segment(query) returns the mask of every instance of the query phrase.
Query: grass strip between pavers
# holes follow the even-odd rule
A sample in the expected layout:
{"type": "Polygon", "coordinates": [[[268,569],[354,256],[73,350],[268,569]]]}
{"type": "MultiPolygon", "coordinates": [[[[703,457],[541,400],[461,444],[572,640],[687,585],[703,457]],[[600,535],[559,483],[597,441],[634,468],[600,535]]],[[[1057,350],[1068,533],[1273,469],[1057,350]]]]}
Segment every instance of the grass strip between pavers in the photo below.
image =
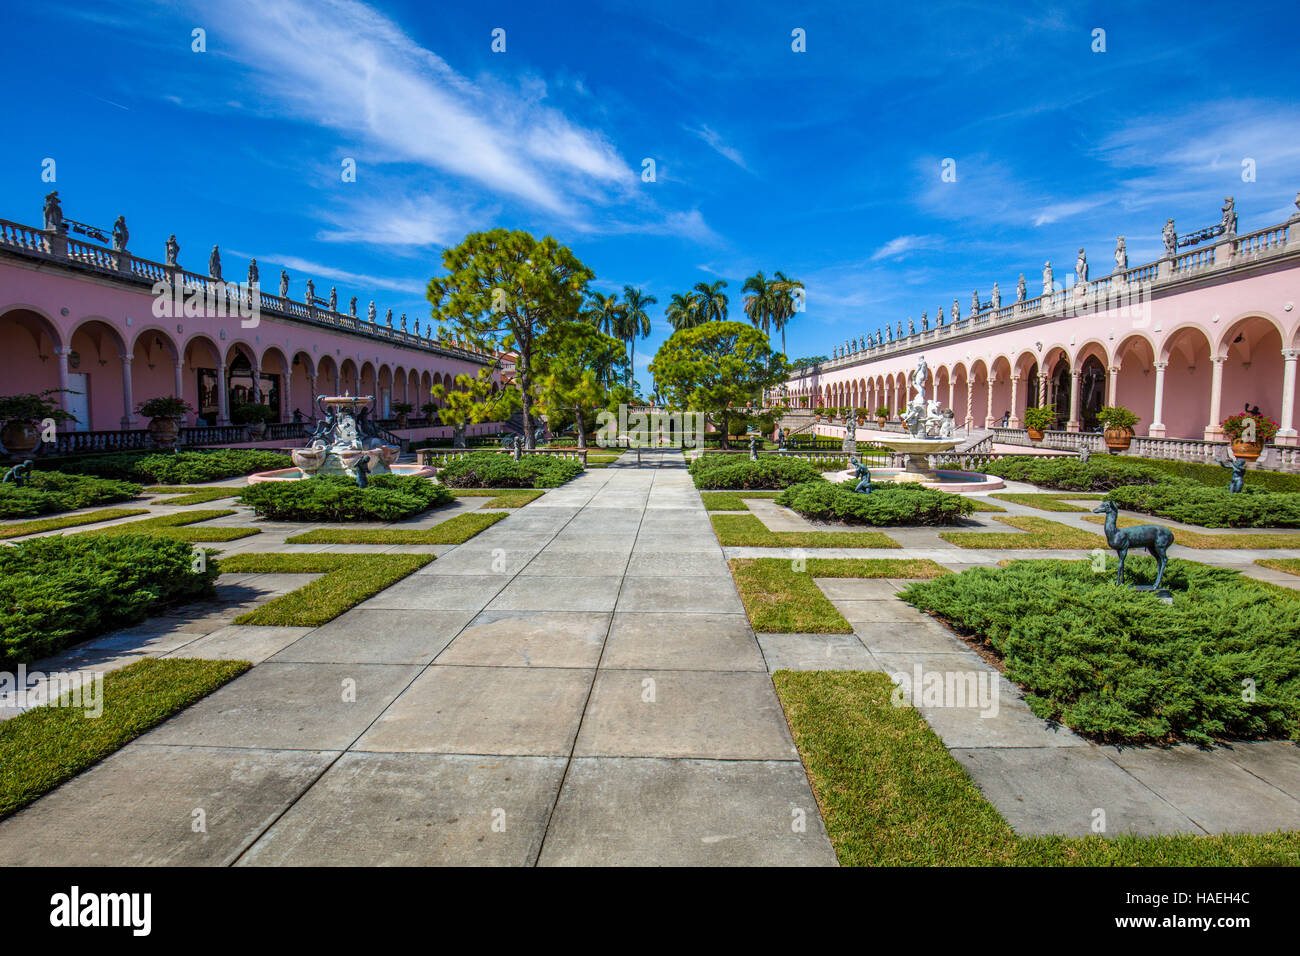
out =
{"type": "Polygon", "coordinates": [[[1257,559],[1254,563],[1260,566],[1282,571],[1290,574],[1300,576],[1300,559],[1266,558],[1262,559],[1257,559]]]}
{"type": "Polygon", "coordinates": [[[290,593],[281,596],[235,619],[234,624],[313,627],[322,625],[364,600],[378,593],[432,561],[434,555],[416,554],[330,554],[247,553],[229,556],[219,560],[222,573],[319,573],[323,576],[290,593]]]}
{"type": "Polygon", "coordinates": [[[230,509],[217,509],[182,512],[154,517],[101,529],[79,532],[77,534],[98,535],[139,534],[154,537],[162,537],[191,542],[227,542],[260,533],[261,529],[253,527],[219,526],[201,528],[188,526],[217,518],[233,515],[238,512],[230,509]]]}
{"type": "Polygon", "coordinates": [[[707,511],[748,511],[749,507],[745,504],[744,499],[773,499],[782,493],[776,490],[757,490],[753,491],[705,491],[700,494],[707,511]]]}
{"type": "Polygon", "coordinates": [[[876,548],[899,549],[902,545],[878,531],[840,531],[774,532],[767,528],[757,516],[750,514],[716,514],[709,517],[721,545],[725,547],[793,547],[816,548],[876,548]]]}
{"type": "Polygon", "coordinates": [[[955,545],[966,548],[1009,549],[1081,549],[1088,550],[1105,546],[1105,540],[1102,536],[1049,519],[1034,516],[1009,515],[1005,516],[994,516],[994,520],[1010,525],[1026,533],[987,531],[941,531],[939,537],[955,545]]]}
{"type": "Polygon", "coordinates": [[[183,506],[201,504],[214,500],[236,496],[244,491],[244,487],[166,486],[153,486],[144,489],[142,494],[175,497],[162,497],[152,503],[160,505],[183,506]]]}
{"type": "MultiPolygon", "coordinates": [[[[1197,549],[1287,549],[1300,548],[1300,533],[1243,533],[1225,534],[1203,533],[1171,528],[1176,545],[1197,549]]],[[[1120,529],[1147,524],[1155,524],[1162,527],[1168,527],[1155,522],[1129,517],[1120,517],[1117,522],[1120,529]]],[[[1104,524],[1105,518],[1101,516],[1087,516],[1083,520],[1098,524],[1104,524]]]]}
{"type": "Polygon", "coordinates": [[[840,863],[846,866],[890,866],[915,865],[1131,866],[1300,865],[1300,833],[1090,837],[1018,837],[985,798],[914,707],[892,704],[894,685],[886,674],[851,671],[781,671],[773,675],[774,684],[840,863]]]}
{"type": "Polygon", "coordinates": [[[59,517],[45,518],[0,525],[0,539],[12,538],[123,518],[147,514],[147,509],[108,508],[75,515],[67,515],[59,517]]]}
{"type": "Polygon", "coordinates": [[[1089,512],[1089,508],[1068,503],[1073,500],[1098,501],[1104,499],[1103,495],[1080,493],[1015,493],[995,493],[990,496],[1009,502],[1052,512],[1071,512],[1082,513],[1089,512]]]}
{"type": "Polygon", "coordinates": [[[40,706],[0,723],[0,818],[5,817],[124,746],[133,739],[247,670],[251,665],[244,661],[146,658],[103,676],[102,712],[97,718],[86,715],[87,689],[64,694],[60,703],[77,702],[82,706],[40,706]]]}
{"type": "Polygon", "coordinates": [[[802,561],[803,570],[796,570],[797,561],[781,558],[732,559],[729,564],[752,628],[759,633],[852,633],[853,628],[816,584],[814,579],[820,577],[890,578],[933,578],[951,572],[929,559],[843,559],[807,558],[802,561]]]}
{"type": "Polygon", "coordinates": [[[286,539],[286,544],[383,544],[404,545],[461,544],[507,516],[504,512],[475,511],[462,513],[430,528],[418,529],[406,529],[391,527],[379,529],[362,529],[341,527],[319,528],[286,539]]]}

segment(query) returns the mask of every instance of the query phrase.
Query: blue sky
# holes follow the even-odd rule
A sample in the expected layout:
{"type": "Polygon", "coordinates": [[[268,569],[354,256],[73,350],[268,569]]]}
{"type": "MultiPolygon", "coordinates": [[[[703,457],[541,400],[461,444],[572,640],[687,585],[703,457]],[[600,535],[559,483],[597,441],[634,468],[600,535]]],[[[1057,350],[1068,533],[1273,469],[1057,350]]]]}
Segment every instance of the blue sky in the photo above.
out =
{"type": "Polygon", "coordinates": [[[780,269],[808,285],[807,309],[788,330],[790,356],[825,353],[843,340],[960,300],[964,314],[976,286],[986,299],[994,279],[1009,299],[1020,271],[1036,293],[1044,259],[1065,279],[1084,245],[1095,277],[1110,272],[1115,235],[1126,234],[1131,263],[1155,259],[1165,217],[1174,216],[1182,233],[1217,221],[1224,195],[1235,195],[1243,232],[1285,220],[1300,184],[1300,122],[1294,64],[1300,14],[1295,3],[1019,4],[521,3],[340,2],[336,0],[229,0],[221,3],[53,2],[9,6],[3,46],[10,91],[3,106],[6,143],[0,155],[0,218],[40,224],[42,159],[54,158],[66,216],[105,227],[125,213],[135,253],[161,259],[166,235],[177,233],[185,267],[204,272],[211,245],[220,243],[227,276],[241,276],[255,255],[267,287],[287,267],[297,295],[309,276],[317,287],[427,320],[424,284],[439,268],[440,250],[470,231],[502,225],[557,236],[597,273],[596,290],[613,291],[630,282],[659,297],[652,336],[637,347],[638,376],[669,330],[661,311],[671,295],[703,280],[726,279],[738,318],[744,277],[780,269]],[[506,30],[506,53],[491,52],[493,29],[506,30]],[[356,183],[339,176],[345,157],[357,160],[356,183]],[[206,30],[206,53],[190,50],[195,27],[206,30]],[[943,159],[956,160],[956,183],[940,179],[943,159]],[[642,182],[643,159],[655,159],[657,182],[642,182]],[[793,29],[805,30],[807,52],[791,51],[793,29]],[[1105,29],[1106,52],[1092,52],[1095,28],[1105,29]],[[1241,181],[1246,158],[1255,160],[1256,182],[1241,181]]]}

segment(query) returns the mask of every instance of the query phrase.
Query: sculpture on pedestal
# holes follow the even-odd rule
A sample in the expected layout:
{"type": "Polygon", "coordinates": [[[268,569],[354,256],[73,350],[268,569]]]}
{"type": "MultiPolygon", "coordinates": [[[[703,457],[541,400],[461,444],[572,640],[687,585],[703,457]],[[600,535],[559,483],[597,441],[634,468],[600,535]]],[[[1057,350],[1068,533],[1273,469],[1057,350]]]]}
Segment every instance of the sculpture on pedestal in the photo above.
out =
{"type": "Polygon", "coordinates": [[[1232,196],[1225,197],[1225,204],[1222,208],[1222,231],[1225,236],[1235,236],[1237,229],[1237,215],[1235,211],[1235,204],[1232,196]]]}
{"type": "Polygon", "coordinates": [[[992,309],[997,310],[1001,308],[1001,297],[998,284],[995,280],[992,290],[992,309]]]}
{"type": "Polygon", "coordinates": [[[129,239],[129,232],[126,225],[124,216],[120,215],[114,223],[112,234],[113,249],[116,251],[125,251],[127,247],[127,243],[129,239]]]}
{"type": "Polygon", "coordinates": [[[280,276],[279,289],[279,295],[282,299],[288,297],[289,282],[290,278],[288,272],[282,269],[280,276]]]}
{"type": "Polygon", "coordinates": [[[1126,247],[1125,237],[1121,235],[1117,237],[1117,244],[1114,255],[1115,267],[1115,273],[1120,274],[1128,270],[1128,259],[1126,247]]]}
{"type": "Polygon", "coordinates": [[[377,316],[376,307],[374,301],[371,300],[368,306],[367,319],[370,324],[375,324],[377,316]]]}
{"type": "Polygon", "coordinates": [[[393,320],[392,309],[388,308],[386,311],[385,321],[386,319],[386,326],[391,329],[393,326],[393,320]]]}
{"type": "Polygon", "coordinates": [[[1229,453],[1229,460],[1218,459],[1218,463],[1223,467],[1232,469],[1232,473],[1228,489],[1230,493],[1242,493],[1244,489],[1244,481],[1248,463],[1246,459],[1239,458],[1229,453]]]}
{"type": "Polygon", "coordinates": [[[314,281],[310,279],[306,282],[306,289],[304,301],[310,307],[314,305],[315,296],[314,285],[314,281]]]}
{"type": "Polygon", "coordinates": [[[936,322],[937,326],[941,327],[945,324],[945,320],[943,308],[939,306],[937,313],[936,322]]]}
{"type": "Polygon", "coordinates": [[[1017,302],[1024,302],[1027,295],[1027,284],[1023,273],[1019,275],[1017,284],[1016,299],[1017,302]]]}
{"type": "Polygon", "coordinates": [[[209,276],[219,281],[222,279],[221,266],[221,262],[218,245],[214,245],[209,260],[209,276]]]}
{"type": "Polygon", "coordinates": [[[48,232],[55,232],[62,233],[66,230],[57,189],[44,196],[43,215],[44,230],[48,232]]]}
{"type": "Polygon", "coordinates": [[[337,312],[337,296],[336,287],[332,286],[330,291],[329,300],[329,307],[331,312],[337,312]]]}
{"type": "Polygon", "coordinates": [[[1078,252],[1076,263],[1076,284],[1082,284],[1088,282],[1088,265],[1086,257],[1085,250],[1081,247],[1078,252]]]}
{"type": "Polygon", "coordinates": [[[179,245],[177,240],[175,234],[171,234],[165,244],[165,265],[173,268],[178,266],[179,245]]]}
{"type": "Polygon", "coordinates": [[[357,309],[358,297],[354,296],[350,299],[349,306],[349,315],[355,319],[357,316],[357,309]]]}
{"type": "Polygon", "coordinates": [[[1113,502],[1103,501],[1092,513],[1105,514],[1105,532],[1108,545],[1118,553],[1117,585],[1123,585],[1124,565],[1128,551],[1133,547],[1145,548],[1158,563],[1156,580],[1153,586],[1136,586],[1137,590],[1159,590],[1167,562],[1167,549],[1174,541],[1174,533],[1165,527],[1149,524],[1120,529],[1117,524],[1118,508],[1113,502]]]}
{"type": "Polygon", "coordinates": [[[260,281],[260,275],[257,260],[254,258],[250,260],[248,268],[248,286],[251,288],[258,286],[260,281]]]}
{"type": "Polygon", "coordinates": [[[859,479],[854,491],[856,493],[871,494],[873,490],[870,477],[870,472],[867,466],[854,457],[850,457],[850,464],[854,466],[855,470],[854,478],[859,479]]]}
{"type": "Polygon", "coordinates": [[[1043,296],[1050,296],[1054,291],[1054,283],[1053,272],[1050,259],[1045,264],[1042,274],[1043,296]]]}
{"type": "Polygon", "coordinates": [[[1164,244],[1166,257],[1171,258],[1175,256],[1177,247],[1177,234],[1175,228],[1175,223],[1173,218],[1169,218],[1162,230],[1162,237],[1164,244]]]}
{"type": "Polygon", "coordinates": [[[978,290],[973,290],[972,294],[970,316],[973,318],[980,312],[980,302],[978,290]]]}

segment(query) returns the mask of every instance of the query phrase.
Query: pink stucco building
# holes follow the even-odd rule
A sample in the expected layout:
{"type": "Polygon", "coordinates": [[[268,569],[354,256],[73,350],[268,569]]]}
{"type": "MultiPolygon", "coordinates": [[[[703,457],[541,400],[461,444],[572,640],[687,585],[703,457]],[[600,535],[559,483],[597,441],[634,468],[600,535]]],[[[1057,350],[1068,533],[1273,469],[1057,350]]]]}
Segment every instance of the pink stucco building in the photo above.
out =
{"type": "Polygon", "coordinates": [[[968,310],[955,300],[947,314],[899,324],[880,337],[874,331],[836,346],[832,359],[792,377],[774,398],[795,407],[889,408],[894,415],[907,403],[908,377],[923,355],[931,371],[929,394],[954,411],[958,426],[995,429],[1001,439],[1011,439],[1029,405],[1054,405],[1062,433],[1090,431],[1101,405],[1124,405],[1141,417],[1135,432],[1146,439],[1143,453],[1158,453],[1157,440],[1221,441],[1220,421],[1251,404],[1281,425],[1277,446],[1297,445],[1296,367],[1300,338],[1300,198],[1287,223],[1239,234],[1231,199],[1224,206],[1221,223],[1180,238],[1169,221],[1164,232],[1166,254],[1156,262],[1130,267],[1121,239],[1110,276],[1091,279],[1081,249],[1075,272],[1062,284],[1045,268],[1040,296],[1029,297],[1023,275],[1018,293],[973,299],[968,310]]]}
{"type": "Polygon", "coordinates": [[[376,396],[376,417],[388,418],[394,403],[426,404],[433,384],[453,385],[456,374],[477,374],[495,356],[431,339],[431,330],[403,316],[390,327],[382,309],[369,316],[356,314],[356,300],[342,307],[334,295],[271,294],[246,282],[221,281],[219,257],[213,255],[207,276],[133,255],[116,236],[111,246],[77,239],[83,224],[62,220],[61,209],[48,206],[42,228],[0,220],[0,353],[5,395],[66,387],[61,401],[79,420],[68,429],[101,433],[143,428],[148,423],[134,412],[139,402],[158,396],[181,395],[198,413],[186,425],[227,425],[233,403],[252,400],[268,405],[287,423],[297,411],[310,418],[316,395],[349,393],[376,396]]]}

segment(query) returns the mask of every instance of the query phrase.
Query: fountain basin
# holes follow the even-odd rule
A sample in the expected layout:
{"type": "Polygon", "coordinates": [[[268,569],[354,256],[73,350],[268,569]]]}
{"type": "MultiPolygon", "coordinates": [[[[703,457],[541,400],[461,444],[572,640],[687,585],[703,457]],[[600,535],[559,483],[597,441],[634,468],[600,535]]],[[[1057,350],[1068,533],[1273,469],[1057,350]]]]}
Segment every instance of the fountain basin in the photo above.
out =
{"type": "MultiPolygon", "coordinates": [[[[249,485],[270,481],[290,481],[303,480],[308,477],[300,467],[290,467],[284,469],[255,473],[248,477],[249,485]]],[[[416,464],[393,464],[389,466],[389,473],[400,476],[424,477],[432,479],[436,473],[433,468],[416,464]]]]}

